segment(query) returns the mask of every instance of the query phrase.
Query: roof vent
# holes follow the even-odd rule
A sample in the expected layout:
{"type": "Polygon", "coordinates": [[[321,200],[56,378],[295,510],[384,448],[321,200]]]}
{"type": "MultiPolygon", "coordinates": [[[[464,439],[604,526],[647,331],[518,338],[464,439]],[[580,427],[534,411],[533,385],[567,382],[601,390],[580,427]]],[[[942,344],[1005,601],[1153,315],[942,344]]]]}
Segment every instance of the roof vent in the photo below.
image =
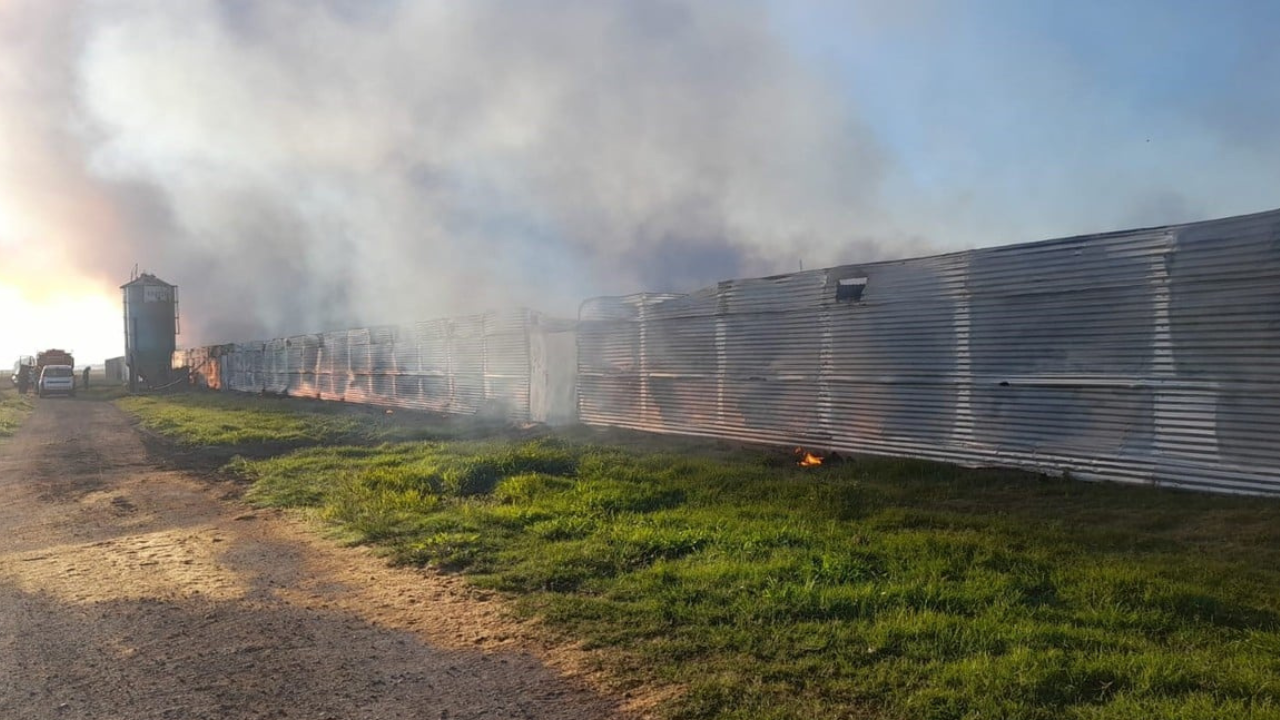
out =
{"type": "Polygon", "coordinates": [[[868,280],[866,277],[851,277],[838,280],[836,291],[836,301],[858,302],[862,299],[868,280]]]}

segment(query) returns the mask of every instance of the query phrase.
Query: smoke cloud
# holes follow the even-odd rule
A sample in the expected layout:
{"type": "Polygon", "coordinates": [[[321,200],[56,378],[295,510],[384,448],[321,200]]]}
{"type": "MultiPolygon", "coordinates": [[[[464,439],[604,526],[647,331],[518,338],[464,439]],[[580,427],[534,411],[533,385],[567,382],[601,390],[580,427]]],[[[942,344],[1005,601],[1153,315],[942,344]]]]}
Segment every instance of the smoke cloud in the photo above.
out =
{"type": "MultiPolygon", "coordinates": [[[[181,286],[187,343],[214,342],[471,312],[517,303],[568,314],[587,296],[650,290],[690,290],[721,278],[794,269],[802,258],[814,266],[872,218],[886,157],[843,99],[788,51],[760,4],[606,0],[536,0],[529,2],[221,2],[192,0],[47,6],[33,1],[7,7],[4,23],[24,40],[21,88],[5,87],[5,98],[24,97],[30,110],[16,114],[32,158],[18,166],[55,174],[24,200],[63,220],[50,240],[88,273],[102,267],[120,273],[136,262],[181,286]]],[[[884,251],[867,241],[864,258],[882,257],[884,251]]]]}
{"type": "MultiPolygon", "coordinates": [[[[185,344],[202,344],[416,319],[522,304],[567,316],[592,295],[692,290],[717,280],[1073,233],[1247,211],[1280,178],[1270,158],[1278,137],[1257,110],[1275,107],[1274,82],[1187,107],[1184,92],[1149,93],[1140,107],[1127,87],[1103,89],[1094,82],[1130,59],[1090,66],[1099,53],[1046,43],[1065,23],[1027,10],[964,14],[948,3],[646,0],[420,0],[113,0],[0,0],[0,282],[39,300],[71,282],[119,286],[135,262],[182,287],[185,344]]],[[[1268,78],[1280,57],[1267,39],[1247,42],[1254,74],[1268,78]]],[[[1159,69],[1180,56],[1162,45],[1138,50],[1159,69]]],[[[1132,72],[1140,88],[1165,86],[1132,72]]]]}

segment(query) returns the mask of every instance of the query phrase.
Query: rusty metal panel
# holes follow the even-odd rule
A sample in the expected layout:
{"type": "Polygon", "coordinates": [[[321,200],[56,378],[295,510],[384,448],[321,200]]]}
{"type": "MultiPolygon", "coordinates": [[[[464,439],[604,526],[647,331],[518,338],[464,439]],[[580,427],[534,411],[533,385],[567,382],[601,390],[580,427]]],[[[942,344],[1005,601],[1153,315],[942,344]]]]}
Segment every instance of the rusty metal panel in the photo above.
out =
{"type": "Polygon", "coordinates": [[[578,403],[582,422],[652,431],[802,445],[829,450],[927,458],[973,465],[1009,466],[1082,477],[1227,492],[1280,493],[1280,354],[1280,210],[1240,218],[1046,241],[902,261],[836,267],[775,277],[727,281],[691,295],[594,298],[582,304],[578,338],[578,403]]]}

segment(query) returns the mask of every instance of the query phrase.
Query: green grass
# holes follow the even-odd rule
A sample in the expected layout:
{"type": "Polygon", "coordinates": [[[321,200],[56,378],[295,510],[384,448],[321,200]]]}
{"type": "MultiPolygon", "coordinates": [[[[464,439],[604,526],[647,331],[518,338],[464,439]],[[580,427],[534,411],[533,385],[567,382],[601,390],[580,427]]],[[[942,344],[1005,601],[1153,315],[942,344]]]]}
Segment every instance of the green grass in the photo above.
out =
{"type": "Polygon", "coordinates": [[[0,387],[0,438],[11,436],[15,433],[23,420],[33,407],[30,399],[19,394],[6,379],[6,387],[0,387]]]}
{"type": "Polygon", "coordinates": [[[236,461],[231,468],[255,480],[249,498],[258,505],[307,508],[356,542],[378,544],[398,563],[428,563],[468,573],[475,583],[512,594],[518,609],[599,653],[602,663],[622,684],[669,684],[682,688],[661,710],[679,720],[719,718],[1089,718],[1280,718],[1280,503],[1047,479],[1014,472],[969,470],[916,461],[864,460],[802,471],[784,455],[744,450],[660,452],[661,441],[644,440],[644,451],[593,442],[579,431],[560,439],[419,442],[312,448],[261,461],[236,461]]]}
{"type": "Polygon", "coordinates": [[[127,385],[113,381],[109,382],[102,378],[95,376],[87,388],[83,387],[79,388],[79,398],[84,399],[105,401],[118,399],[128,395],[128,389],[127,385]]]}
{"type": "Polygon", "coordinates": [[[262,399],[251,395],[201,392],[166,395],[133,395],[115,399],[118,406],[139,418],[144,427],[181,445],[192,446],[236,446],[256,444],[287,446],[345,443],[359,443],[452,436],[459,430],[444,424],[427,426],[403,423],[395,413],[334,403],[292,399],[262,399]]]}

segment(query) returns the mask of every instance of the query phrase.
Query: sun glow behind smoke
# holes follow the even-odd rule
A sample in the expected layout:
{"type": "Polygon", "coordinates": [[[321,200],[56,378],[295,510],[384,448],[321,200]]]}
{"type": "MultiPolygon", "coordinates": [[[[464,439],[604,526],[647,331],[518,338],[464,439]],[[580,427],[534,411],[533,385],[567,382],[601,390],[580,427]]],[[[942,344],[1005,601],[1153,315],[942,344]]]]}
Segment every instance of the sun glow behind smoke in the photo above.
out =
{"type": "Polygon", "coordinates": [[[57,289],[51,288],[39,297],[32,297],[16,286],[0,283],[0,364],[0,370],[5,370],[21,355],[32,355],[40,350],[55,347],[70,350],[75,357],[78,365],[99,364],[106,358],[123,355],[122,311],[118,293],[114,294],[99,289],[95,283],[88,282],[81,284],[64,285],[57,289]]]}
{"type": "Polygon", "coordinates": [[[185,344],[208,344],[427,318],[523,304],[570,317],[590,295],[695,290],[714,281],[962,248],[1256,211],[1271,208],[1280,174],[1275,114],[1280,53],[1241,1],[1183,15],[1161,43],[1089,42],[1102,25],[1117,38],[1143,36],[1152,15],[1176,21],[1159,0],[1136,0],[1098,24],[1086,6],[1019,12],[937,2],[760,0],[712,3],[689,0],[469,0],[297,0],[289,3],[234,0],[0,0],[0,287],[10,333],[0,332],[0,353],[30,352],[35,338],[12,339],[15,328],[70,331],[76,346],[117,329],[118,290],[135,263],[182,288],[185,344]]]}
{"type": "Polygon", "coordinates": [[[791,270],[799,252],[809,264],[852,254],[865,261],[904,250],[869,243],[877,219],[873,201],[885,167],[879,146],[830,79],[811,71],[771,26],[768,4],[759,0],[723,5],[674,0],[652,4],[619,0],[542,0],[538,2],[292,3],[156,2],[49,5],[21,0],[9,22],[33,26],[15,37],[20,80],[0,78],[0,125],[7,116],[25,136],[21,146],[46,149],[23,164],[49,176],[40,202],[65,196],[75,208],[47,202],[41,211],[73,226],[56,235],[76,262],[123,275],[137,261],[183,289],[188,343],[211,343],[473,312],[519,304],[570,316],[585,297],[648,290],[692,290],[719,279],[791,270]],[[93,225],[70,220],[99,205],[118,212],[93,225]],[[7,104],[5,94],[39,103],[7,104]]]}

